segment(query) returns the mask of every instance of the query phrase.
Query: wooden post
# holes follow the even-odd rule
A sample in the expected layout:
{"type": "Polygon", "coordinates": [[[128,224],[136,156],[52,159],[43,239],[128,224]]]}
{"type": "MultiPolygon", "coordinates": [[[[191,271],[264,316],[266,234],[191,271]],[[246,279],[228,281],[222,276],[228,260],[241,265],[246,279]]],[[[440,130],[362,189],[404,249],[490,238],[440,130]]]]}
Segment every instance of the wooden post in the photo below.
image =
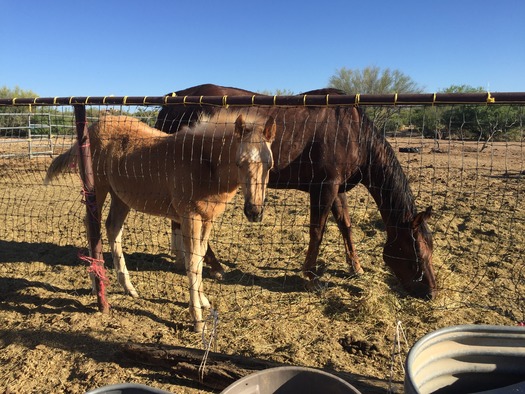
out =
{"type": "Polygon", "coordinates": [[[109,305],[106,298],[105,284],[106,281],[101,239],[101,229],[96,200],[93,169],[91,157],[90,143],[87,125],[86,110],[85,105],[75,105],[74,107],[76,124],[77,138],[79,150],[79,158],[78,163],[83,185],[83,192],[86,204],[87,222],[87,227],[91,257],[88,259],[90,263],[90,272],[94,278],[94,282],[97,294],[97,301],[100,312],[109,313],[109,305]]]}

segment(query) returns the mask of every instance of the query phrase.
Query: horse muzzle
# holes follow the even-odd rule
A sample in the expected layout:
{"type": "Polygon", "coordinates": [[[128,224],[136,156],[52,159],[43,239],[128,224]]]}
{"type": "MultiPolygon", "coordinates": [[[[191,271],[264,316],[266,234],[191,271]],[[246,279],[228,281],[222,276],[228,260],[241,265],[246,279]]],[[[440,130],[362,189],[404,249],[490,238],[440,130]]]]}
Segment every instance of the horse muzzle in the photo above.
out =
{"type": "Polygon", "coordinates": [[[408,285],[404,286],[409,294],[413,297],[429,301],[436,297],[437,290],[433,287],[429,286],[428,284],[416,281],[414,281],[408,285]]]}
{"type": "Polygon", "coordinates": [[[258,206],[248,202],[247,201],[244,205],[244,213],[247,218],[250,222],[260,222],[262,221],[264,208],[262,206],[258,206]]]}

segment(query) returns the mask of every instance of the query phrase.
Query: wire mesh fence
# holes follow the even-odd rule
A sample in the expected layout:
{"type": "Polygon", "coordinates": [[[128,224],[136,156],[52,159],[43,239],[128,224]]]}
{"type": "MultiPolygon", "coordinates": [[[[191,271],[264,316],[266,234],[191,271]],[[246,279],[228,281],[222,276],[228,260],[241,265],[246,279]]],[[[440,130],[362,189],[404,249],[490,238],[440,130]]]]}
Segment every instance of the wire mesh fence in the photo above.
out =
{"type": "MultiPolygon", "coordinates": [[[[352,276],[345,258],[345,246],[335,219],[329,217],[318,257],[325,269],[317,291],[307,291],[301,267],[310,246],[310,194],[287,188],[268,189],[263,222],[250,224],[244,215],[242,192],[238,194],[215,221],[209,242],[226,271],[222,281],[211,277],[209,267],[204,269],[204,287],[215,313],[206,314],[207,328],[202,335],[193,333],[186,273],[171,252],[171,225],[168,219],[132,210],[125,224],[122,243],[130,275],[140,297],[136,299],[124,295],[111,268],[111,257],[105,230],[102,243],[109,278],[108,299],[113,311],[107,315],[98,313],[85,265],[78,256],[88,254],[79,169],[72,168],[45,187],[43,182],[53,157],[70,149],[75,141],[75,122],[71,106],[32,106],[31,118],[52,118],[46,135],[53,150],[43,155],[28,155],[26,135],[3,131],[0,139],[0,275],[2,327],[0,331],[3,389],[32,392],[41,388],[53,391],[73,392],[127,380],[175,391],[198,392],[202,387],[136,363],[123,362],[115,350],[126,341],[202,347],[212,339],[216,350],[288,363],[342,371],[387,381],[392,373],[395,383],[403,379],[403,368],[393,355],[407,349],[396,349],[394,340],[402,323],[410,345],[425,333],[448,325],[478,323],[516,325],[525,320],[524,218],[524,106],[517,104],[494,106],[482,104],[367,106],[364,112],[391,146],[411,188],[418,212],[432,205],[433,263],[439,292],[432,302],[410,297],[382,260],[386,234],[385,220],[369,190],[360,184],[346,192],[355,247],[365,274],[352,276]]],[[[127,114],[155,126],[160,107],[131,105],[87,105],[88,123],[96,123],[102,113],[127,114]]],[[[276,106],[278,126],[300,138],[302,123],[296,121],[289,106],[276,106]]],[[[335,117],[321,122],[314,115],[308,119],[315,124],[316,136],[322,142],[327,129],[343,130],[335,117]]],[[[0,117],[3,130],[20,128],[14,117],[0,117]]],[[[304,155],[315,164],[317,154],[313,148],[304,155]]],[[[102,215],[104,221],[109,208],[107,203],[102,215]]],[[[369,382],[369,390],[380,389],[369,382]]]]}

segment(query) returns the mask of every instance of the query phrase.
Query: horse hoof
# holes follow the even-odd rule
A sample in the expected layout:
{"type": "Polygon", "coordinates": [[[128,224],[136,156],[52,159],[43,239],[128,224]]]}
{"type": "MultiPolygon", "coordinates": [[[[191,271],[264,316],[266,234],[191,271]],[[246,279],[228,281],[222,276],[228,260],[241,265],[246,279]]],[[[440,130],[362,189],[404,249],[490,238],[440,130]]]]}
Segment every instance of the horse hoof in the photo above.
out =
{"type": "Polygon", "coordinates": [[[222,270],[210,270],[210,275],[212,278],[221,281],[219,280],[223,280],[225,272],[225,271],[221,269],[222,270]]]}
{"type": "Polygon", "coordinates": [[[198,333],[202,333],[204,329],[204,322],[202,321],[198,321],[194,323],[194,332],[198,333]]]}
{"type": "Polygon", "coordinates": [[[138,292],[134,289],[130,290],[129,290],[124,293],[128,295],[129,295],[133,298],[139,298],[138,292]]]}
{"type": "Polygon", "coordinates": [[[211,309],[211,304],[207,298],[206,296],[202,295],[200,297],[201,304],[201,308],[204,309],[211,309]]]}
{"type": "Polygon", "coordinates": [[[319,278],[315,278],[313,279],[307,280],[305,286],[308,292],[319,292],[323,290],[326,286],[319,278]]]}
{"type": "Polygon", "coordinates": [[[358,267],[357,269],[353,267],[350,270],[350,274],[353,276],[360,276],[364,274],[364,269],[363,271],[362,267],[358,267]]]}
{"type": "Polygon", "coordinates": [[[323,276],[327,269],[327,263],[323,260],[321,259],[317,260],[317,261],[313,271],[312,270],[313,274],[317,277],[319,277],[323,276]]]}

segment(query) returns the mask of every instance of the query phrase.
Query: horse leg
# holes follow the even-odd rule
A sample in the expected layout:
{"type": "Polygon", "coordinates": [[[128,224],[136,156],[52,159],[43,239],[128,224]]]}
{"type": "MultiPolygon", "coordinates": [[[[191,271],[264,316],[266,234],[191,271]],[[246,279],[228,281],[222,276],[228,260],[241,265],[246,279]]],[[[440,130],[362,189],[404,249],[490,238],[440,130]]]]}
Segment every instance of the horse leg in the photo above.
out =
{"type": "Polygon", "coordinates": [[[204,322],[202,318],[202,308],[209,307],[209,302],[202,292],[202,267],[205,250],[202,246],[202,219],[196,215],[187,215],[190,217],[184,217],[181,224],[181,227],[185,250],[185,263],[189,286],[189,293],[190,297],[189,306],[189,310],[194,322],[194,332],[202,332],[204,326],[204,322]]]}
{"type": "Polygon", "coordinates": [[[324,232],[327,219],[331,207],[337,194],[336,187],[331,185],[321,185],[319,189],[310,191],[310,239],[305,261],[302,268],[303,274],[307,280],[307,289],[314,289],[318,284],[318,279],[322,274],[323,266],[320,270],[316,268],[318,253],[324,232]]]}
{"type": "Polygon", "coordinates": [[[352,238],[352,227],[348,209],[346,194],[344,193],[338,193],[332,205],[332,213],[335,219],[344,241],[346,258],[346,261],[349,266],[351,274],[360,275],[364,273],[364,272],[359,262],[359,260],[352,238]]]}
{"type": "MultiPolygon", "coordinates": [[[[202,224],[202,231],[201,229],[202,237],[200,249],[200,255],[203,256],[203,263],[205,262],[209,250],[211,250],[208,242],[212,227],[212,223],[209,221],[203,221],[202,224]]],[[[200,284],[199,291],[199,297],[201,302],[201,306],[204,308],[209,309],[211,306],[209,301],[205,295],[204,292],[202,276],[202,265],[199,274],[199,280],[200,284]]]]}
{"type": "Polygon", "coordinates": [[[122,249],[122,236],[123,224],[130,210],[130,208],[115,195],[112,194],[110,209],[106,223],[106,229],[112,255],[113,259],[114,268],[119,282],[123,288],[125,293],[130,295],[135,298],[138,297],[138,293],[132,284],[129,277],[129,273],[127,269],[122,249]]]}
{"type": "MultiPolygon", "coordinates": [[[[171,248],[171,252],[176,258],[176,262],[177,266],[182,266],[185,260],[184,253],[184,244],[182,240],[182,234],[180,229],[181,227],[179,223],[172,221],[171,248]]],[[[224,277],[224,270],[220,263],[216,257],[209,243],[206,248],[206,252],[204,258],[204,263],[210,267],[210,275],[214,278],[220,280],[224,277]]]]}
{"type": "Polygon", "coordinates": [[[174,221],[171,221],[171,253],[175,258],[176,266],[181,267],[185,266],[185,253],[180,224],[174,221]]]}
{"type": "Polygon", "coordinates": [[[205,252],[204,261],[210,268],[210,275],[214,278],[218,280],[222,280],[224,275],[224,270],[213,251],[208,242],[205,248],[205,252]]]}

